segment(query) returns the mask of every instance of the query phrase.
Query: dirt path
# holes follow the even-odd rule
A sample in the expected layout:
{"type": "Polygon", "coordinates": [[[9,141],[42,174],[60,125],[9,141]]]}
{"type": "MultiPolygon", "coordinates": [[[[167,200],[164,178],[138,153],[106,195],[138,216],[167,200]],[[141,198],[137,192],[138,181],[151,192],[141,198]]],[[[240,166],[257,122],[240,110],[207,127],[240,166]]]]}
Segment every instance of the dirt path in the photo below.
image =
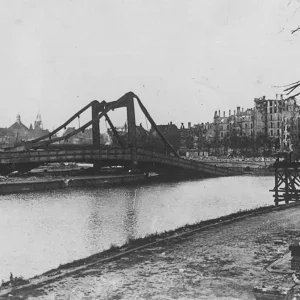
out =
{"type": "Polygon", "coordinates": [[[287,252],[289,243],[300,233],[300,207],[292,207],[281,211],[275,211],[239,220],[228,224],[220,225],[201,231],[167,240],[138,251],[126,255],[116,260],[98,263],[67,276],[37,286],[12,292],[10,299],[112,299],[234,299],[255,299],[252,290],[255,285],[264,283],[269,284],[290,287],[294,284],[290,276],[273,273],[269,273],[265,268],[272,262],[287,252]]]}

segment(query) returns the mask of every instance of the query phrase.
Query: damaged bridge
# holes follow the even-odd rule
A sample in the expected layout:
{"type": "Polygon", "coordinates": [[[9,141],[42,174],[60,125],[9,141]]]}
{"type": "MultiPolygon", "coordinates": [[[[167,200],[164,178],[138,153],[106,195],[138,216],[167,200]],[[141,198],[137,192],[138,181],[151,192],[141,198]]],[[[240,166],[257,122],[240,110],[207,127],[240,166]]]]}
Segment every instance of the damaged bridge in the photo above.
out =
{"type": "Polygon", "coordinates": [[[166,173],[171,174],[192,173],[201,176],[229,176],[240,175],[240,172],[227,168],[214,166],[197,161],[189,160],[180,157],[174,148],[161,132],[140,99],[134,93],[129,92],[116,101],[108,102],[102,101],[101,103],[95,100],[90,103],[75,114],[63,124],[48,134],[37,139],[25,142],[14,147],[0,152],[0,174],[6,174],[15,170],[23,172],[44,164],[58,162],[67,162],[92,163],[96,169],[106,166],[122,166],[128,169],[138,169],[144,172],[166,173]],[[165,145],[168,155],[137,147],[137,140],[134,103],[136,101],[147,119],[165,145]],[[125,146],[120,138],[117,131],[107,113],[119,108],[127,108],[128,140],[125,146]],[[93,144],[80,147],[62,147],[61,143],[80,132],[84,132],[84,130],[92,126],[93,144]],[[99,122],[101,118],[105,118],[109,125],[120,147],[113,148],[100,146],[100,127],[99,122]],[[81,114],[90,108],[92,111],[92,116],[91,120],[72,132],[63,136],[57,137],[57,133],[68,126],[74,119],[79,118],[81,114]]]}

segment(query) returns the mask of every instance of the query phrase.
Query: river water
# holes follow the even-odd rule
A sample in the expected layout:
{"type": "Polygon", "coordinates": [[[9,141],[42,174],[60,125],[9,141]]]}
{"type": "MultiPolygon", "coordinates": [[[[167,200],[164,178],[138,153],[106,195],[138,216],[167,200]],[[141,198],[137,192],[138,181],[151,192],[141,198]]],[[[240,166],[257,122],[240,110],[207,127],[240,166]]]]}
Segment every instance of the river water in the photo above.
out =
{"type": "Polygon", "coordinates": [[[0,196],[0,279],[8,280],[10,272],[15,276],[31,277],[63,264],[107,249],[112,245],[122,245],[129,238],[143,237],[147,234],[169,230],[188,224],[229,214],[240,210],[273,204],[273,199],[269,189],[273,188],[274,177],[256,177],[242,176],[174,182],[152,183],[141,185],[122,186],[113,188],[75,189],[0,196]]]}

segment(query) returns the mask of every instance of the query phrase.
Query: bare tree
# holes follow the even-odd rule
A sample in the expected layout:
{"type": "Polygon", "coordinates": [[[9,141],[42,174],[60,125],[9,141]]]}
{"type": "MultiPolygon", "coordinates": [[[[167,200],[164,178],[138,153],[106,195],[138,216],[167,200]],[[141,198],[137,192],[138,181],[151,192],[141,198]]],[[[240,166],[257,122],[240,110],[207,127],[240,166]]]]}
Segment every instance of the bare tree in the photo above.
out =
{"type": "Polygon", "coordinates": [[[300,30],[300,27],[297,28],[292,30],[291,33],[292,34],[293,34],[299,30],[300,30]]]}
{"type": "MultiPolygon", "coordinates": [[[[286,94],[287,95],[287,99],[293,98],[298,102],[296,98],[295,97],[299,95],[300,95],[300,92],[296,92],[299,90],[297,90],[300,86],[300,81],[298,81],[291,83],[280,87],[285,89],[283,90],[286,94]]],[[[300,0],[288,0],[287,5],[288,7],[293,5],[294,6],[292,16],[291,14],[290,18],[294,18],[300,11],[300,0]]],[[[300,27],[298,24],[297,28],[291,29],[290,30],[292,35],[300,31],[300,27]]],[[[284,27],[283,30],[285,29],[284,27]]],[[[296,103],[299,104],[300,104],[300,103],[296,103]]]]}

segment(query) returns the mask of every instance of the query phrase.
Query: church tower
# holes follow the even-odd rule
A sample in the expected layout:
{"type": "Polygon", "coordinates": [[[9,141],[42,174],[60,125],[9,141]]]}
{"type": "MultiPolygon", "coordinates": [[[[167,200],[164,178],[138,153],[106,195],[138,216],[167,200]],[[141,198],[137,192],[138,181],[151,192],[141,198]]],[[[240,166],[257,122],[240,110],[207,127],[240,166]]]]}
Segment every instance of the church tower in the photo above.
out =
{"type": "Polygon", "coordinates": [[[34,123],[34,130],[39,130],[43,129],[43,124],[42,122],[41,115],[42,114],[38,113],[36,119],[36,121],[34,123]]]}

